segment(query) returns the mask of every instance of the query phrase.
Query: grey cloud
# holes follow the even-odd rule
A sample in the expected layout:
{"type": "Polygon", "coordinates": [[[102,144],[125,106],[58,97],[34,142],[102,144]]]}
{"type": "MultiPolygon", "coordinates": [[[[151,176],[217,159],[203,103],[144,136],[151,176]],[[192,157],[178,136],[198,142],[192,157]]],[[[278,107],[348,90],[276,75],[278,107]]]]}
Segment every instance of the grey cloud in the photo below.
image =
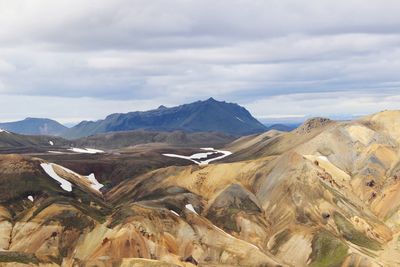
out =
{"type": "MultiPolygon", "coordinates": [[[[314,2],[293,0],[272,1],[250,0],[197,1],[193,0],[153,1],[138,0],[94,1],[59,1],[43,0],[40,5],[28,0],[0,1],[0,98],[12,99],[16,96],[33,96],[39,104],[41,98],[61,103],[91,98],[92,105],[109,102],[122,107],[133,101],[145,101],[147,108],[163,104],[178,104],[211,96],[244,104],[261,116],[271,114],[310,114],[316,111],[326,114],[338,112],[334,104],[324,104],[326,108],[316,109],[305,100],[298,101],[305,107],[293,108],[295,96],[301,95],[325,101],[327,93],[333,94],[329,100],[333,103],[346,103],[343,107],[347,113],[361,112],[363,108],[370,110],[386,105],[396,107],[390,97],[395,99],[400,91],[398,75],[400,63],[400,2],[392,0],[366,2],[362,0],[334,1],[323,0],[314,2]],[[274,103],[267,109],[271,99],[282,102],[280,113],[274,107],[274,103]],[[360,100],[357,104],[342,98],[358,95],[360,100]],[[374,97],[379,104],[369,100],[374,97]]],[[[84,108],[73,117],[93,117],[96,112],[100,118],[99,109],[91,113],[84,108]]],[[[61,113],[70,118],[68,107],[63,104],[61,113]]],[[[14,112],[11,107],[0,106],[2,112],[14,112]]],[[[118,111],[111,108],[109,113],[118,111]]]]}
{"type": "Polygon", "coordinates": [[[260,0],[244,1],[232,1],[224,0],[218,1],[174,0],[166,2],[161,0],[151,1],[139,0],[93,1],[44,1],[38,6],[30,1],[3,2],[0,22],[5,26],[0,32],[0,41],[39,42],[57,45],[69,45],[81,49],[101,48],[106,49],[124,48],[129,49],[136,48],[159,47],[164,50],[167,46],[178,47],[194,47],[197,43],[209,45],[214,41],[215,45],[228,44],[233,41],[254,40],[296,34],[381,33],[399,33],[399,25],[398,12],[400,5],[398,1],[369,1],[367,6],[363,0],[339,1],[334,2],[326,0],[310,3],[306,1],[264,1],[260,0]]]}

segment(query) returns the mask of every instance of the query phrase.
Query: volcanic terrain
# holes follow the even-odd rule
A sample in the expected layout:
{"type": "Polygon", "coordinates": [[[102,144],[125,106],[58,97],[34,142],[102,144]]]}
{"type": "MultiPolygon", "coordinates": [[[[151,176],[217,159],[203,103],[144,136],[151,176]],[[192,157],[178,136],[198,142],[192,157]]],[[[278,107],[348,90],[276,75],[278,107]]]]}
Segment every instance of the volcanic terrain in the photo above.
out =
{"type": "Polygon", "coordinates": [[[18,145],[9,145],[12,133],[0,132],[0,145],[3,137],[9,140],[0,157],[0,266],[315,266],[400,266],[400,111],[386,111],[353,121],[334,121],[323,118],[313,118],[291,132],[270,131],[223,142],[217,136],[218,146],[204,144],[167,142],[168,138],[150,140],[144,144],[125,145],[130,140],[125,138],[115,146],[108,141],[119,137],[90,137],[89,143],[46,139],[50,137],[37,137],[35,147],[30,136],[26,144],[20,139],[18,145]]]}

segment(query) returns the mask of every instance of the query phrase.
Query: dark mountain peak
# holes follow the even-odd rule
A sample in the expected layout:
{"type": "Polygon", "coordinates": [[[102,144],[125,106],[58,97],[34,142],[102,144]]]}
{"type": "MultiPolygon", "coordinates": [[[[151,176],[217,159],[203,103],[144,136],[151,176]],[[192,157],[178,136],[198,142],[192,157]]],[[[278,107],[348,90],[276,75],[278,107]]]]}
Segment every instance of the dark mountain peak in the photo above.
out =
{"type": "Polygon", "coordinates": [[[68,138],[77,138],[102,133],[143,129],[154,131],[171,131],[180,130],[188,132],[219,132],[232,135],[244,135],[262,132],[268,129],[253,117],[245,108],[233,103],[228,103],[224,101],[218,101],[212,97],[206,100],[195,102],[174,107],[169,107],[161,106],[157,109],[146,111],[113,114],[106,117],[105,119],[94,122],[83,124],[81,123],[67,131],[64,136],[68,138]]]}
{"type": "Polygon", "coordinates": [[[163,105],[161,105],[156,109],[161,110],[167,109],[167,107],[163,105]]]}
{"type": "Polygon", "coordinates": [[[215,99],[216,98],[211,97],[209,98],[208,99],[204,101],[200,101],[200,102],[205,103],[222,104],[235,104],[233,103],[228,103],[224,101],[220,101],[215,99]]]}

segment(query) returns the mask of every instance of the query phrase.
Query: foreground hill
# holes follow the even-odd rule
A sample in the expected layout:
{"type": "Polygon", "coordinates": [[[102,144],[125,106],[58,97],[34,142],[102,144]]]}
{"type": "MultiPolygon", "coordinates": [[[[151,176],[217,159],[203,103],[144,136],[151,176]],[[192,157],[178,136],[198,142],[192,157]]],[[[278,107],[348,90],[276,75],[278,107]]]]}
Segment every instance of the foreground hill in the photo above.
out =
{"type": "Polygon", "coordinates": [[[0,123],[0,128],[12,132],[20,134],[33,135],[50,135],[57,136],[61,135],[64,131],[68,129],[68,128],[54,120],[38,118],[26,118],[26,119],[19,121],[3,123],[0,123]]]}
{"type": "MultiPolygon", "coordinates": [[[[234,237],[257,246],[262,251],[270,253],[283,266],[399,266],[400,252],[399,188],[400,158],[400,111],[381,113],[352,122],[338,122],[322,118],[311,119],[292,133],[284,133],[275,131],[239,139],[225,148],[234,152],[223,164],[215,164],[203,167],[172,167],[161,169],[132,180],[127,180],[107,193],[108,200],[118,205],[128,202],[139,203],[148,206],[159,206],[180,211],[183,205],[177,192],[189,192],[201,197],[200,202],[194,206],[200,217],[207,218],[210,222],[234,237]],[[169,191],[165,188],[176,188],[169,191]]],[[[218,262],[234,266],[243,264],[233,260],[225,261],[220,258],[218,262]]],[[[205,264],[204,253],[194,257],[205,264]]],[[[254,264],[247,262],[249,266],[262,266],[254,264]]],[[[181,219],[189,223],[185,217],[181,219]]]]}
{"type": "Polygon", "coordinates": [[[119,205],[107,200],[99,189],[102,185],[94,175],[82,175],[64,167],[41,159],[12,155],[0,155],[0,188],[3,192],[0,198],[0,249],[0,266],[196,266],[200,255],[206,253],[210,263],[219,262],[222,257],[233,258],[227,261],[234,263],[239,259],[246,265],[278,266],[278,262],[270,253],[261,251],[253,245],[228,234],[205,218],[199,216],[196,211],[202,202],[202,197],[181,188],[167,188],[158,196],[166,195],[165,204],[171,202],[169,208],[163,208],[163,204],[151,200],[147,202],[127,201],[119,205]]]}
{"type": "MultiPolygon", "coordinates": [[[[161,151],[155,150],[138,152],[143,165],[158,152],[157,161],[169,161],[167,165],[134,174],[111,187],[98,189],[108,178],[83,169],[83,162],[88,160],[96,161],[101,155],[89,155],[82,161],[76,158],[64,162],[61,155],[44,159],[12,155],[0,156],[0,193],[1,243],[0,262],[9,262],[7,266],[14,266],[18,263],[47,266],[288,266],[335,266],[350,267],[400,266],[400,111],[386,111],[354,121],[340,122],[322,118],[311,119],[290,133],[273,131],[240,138],[223,148],[234,153],[209,164],[200,164],[210,157],[218,158],[221,152],[205,149],[196,151],[164,147],[161,151]],[[59,164],[52,164],[56,159],[59,164]]],[[[131,161],[119,165],[119,169],[135,170],[138,166],[131,161]]],[[[118,161],[119,153],[102,155],[118,161]]]]}
{"type": "Polygon", "coordinates": [[[219,132],[232,135],[243,135],[265,131],[267,128],[253,117],[246,109],[236,104],[217,101],[212,98],[205,101],[199,101],[192,103],[170,108],[162,106],[157,109],[143,112],[132,112],[124,114],[112,114],[103,120],[95,121],[85,121],[73,127],[65,132],[64,136],[68,138],[77,138],[91,135],[101,133],[121,131],[127,131],[139,129],[144,129],[158,131],[168,131],[181,130],[189,132],[206,132],[210,131],[219,132]]]}

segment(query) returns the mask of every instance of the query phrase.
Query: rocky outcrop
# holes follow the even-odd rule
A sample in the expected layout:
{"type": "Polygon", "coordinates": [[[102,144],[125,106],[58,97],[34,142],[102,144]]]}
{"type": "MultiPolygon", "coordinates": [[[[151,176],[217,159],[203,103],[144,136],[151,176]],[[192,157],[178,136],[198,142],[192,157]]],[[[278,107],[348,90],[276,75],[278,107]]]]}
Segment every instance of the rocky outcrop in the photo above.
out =
{"type": "Polygon", "coordinates": [[[296,129],[296,132],[299,134],[304,134],[309,133],[314,129],[322,127],[332,122],[333,121],[327,118],[317,117],[307,120],[306,122],[296,129]]]}

